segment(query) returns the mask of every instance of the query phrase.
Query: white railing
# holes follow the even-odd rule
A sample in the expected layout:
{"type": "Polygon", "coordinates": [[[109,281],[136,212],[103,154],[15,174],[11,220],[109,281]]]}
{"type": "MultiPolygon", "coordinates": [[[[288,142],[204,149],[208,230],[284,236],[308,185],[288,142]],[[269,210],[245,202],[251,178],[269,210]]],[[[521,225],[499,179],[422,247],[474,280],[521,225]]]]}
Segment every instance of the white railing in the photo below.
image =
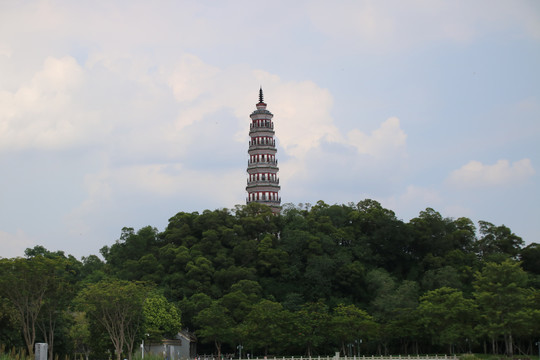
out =
{"type": "Polygon", "coordinates": [[[278,161],[277,160],[273,161],[262,161],[264,160],[256,161],[248,160],[248,166],[253,165],[257,166],[257,165],[261,166],[278,165],[278,161]]]}
{"type": "Polygon", "coordinates": [[[275,180],[267,180],[269,179],[263,180],[251,180],[247,179],[247,185],[254,185],[252,186],[259,185],[274,185],[279,184],[279,179],[275,180]]]}
{"type": "MultiPolygon", "coordinates": [[[[256,357],[237,359],[240,360],[308,360],[459,360],[457,355],[436,355],[408,355],[404,356],[400,355],[378,356],[335,356],[313,356],[311,357],[305,356],[293,357],[295,356],[273,357],[256,357]]],[[[232,358],[235,360],[237,358],[232,358]]]]}

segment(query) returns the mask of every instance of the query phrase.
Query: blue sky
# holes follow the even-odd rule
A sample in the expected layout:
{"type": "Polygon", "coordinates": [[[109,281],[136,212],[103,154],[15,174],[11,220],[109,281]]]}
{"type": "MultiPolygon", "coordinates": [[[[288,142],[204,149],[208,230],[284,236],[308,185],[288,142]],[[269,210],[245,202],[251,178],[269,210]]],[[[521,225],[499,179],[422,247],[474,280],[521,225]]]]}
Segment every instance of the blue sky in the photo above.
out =
{"type": "Polygon", "coordinates": [[[22,256],[25,248],[41,244],[50,250],[63,250],[78,257],[94,254],[119,238],[122,227],[156,226],[161,231],[175,213],[244,205],[249,121],[262,85],[268,108],[274,114],[283,202],[343,204],[374,198],[406,222],[430,206],[446,217],[467,217],[509,227],[527,243],[540,242],[537,223],[540,213],[540,4],[536,1],[287,1],[100,1],[92,2],[50,1],[0,2],[0,257],[22,256]]]}

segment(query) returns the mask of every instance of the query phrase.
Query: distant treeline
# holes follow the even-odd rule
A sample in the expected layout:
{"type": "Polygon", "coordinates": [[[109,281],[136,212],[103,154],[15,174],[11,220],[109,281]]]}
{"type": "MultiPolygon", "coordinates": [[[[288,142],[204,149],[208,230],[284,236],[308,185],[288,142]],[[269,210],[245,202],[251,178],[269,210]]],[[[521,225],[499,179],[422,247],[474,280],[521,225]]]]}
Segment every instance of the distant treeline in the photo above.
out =
{"type": "Polygon", "coordinates": [[[408,222],[398,219],[394,213],[371,199],[356,204],[330,205],[320,201],[316,204],[284,205],[281,215],[273,215],[268,207],[256,203],[229,209],[176,214],[162,233],[150,226],[139,229],[124,228],[118,241],[100,250],[103,260],[94,254],[78,260],[61,252],[51,252],[39,246],[26,250],[26,258],[0,259],[0,344],[32,350],[34,342],[48,342],[50,355],[82,355],[95,359],[130,357],[142,339],[155,340],[172,336],[182,328],[197,335],[199,353],[234,353],[241,344],[245,355],[327,355],[339,351],[346,355],[448,353],[474,352],[513,355],[530,355],[536,352],[536,342],[540,337],[540,244],[527,245],[507,227],[480,221],[477,226],[468,218],[446,218],[430,207],[408,222]]]}

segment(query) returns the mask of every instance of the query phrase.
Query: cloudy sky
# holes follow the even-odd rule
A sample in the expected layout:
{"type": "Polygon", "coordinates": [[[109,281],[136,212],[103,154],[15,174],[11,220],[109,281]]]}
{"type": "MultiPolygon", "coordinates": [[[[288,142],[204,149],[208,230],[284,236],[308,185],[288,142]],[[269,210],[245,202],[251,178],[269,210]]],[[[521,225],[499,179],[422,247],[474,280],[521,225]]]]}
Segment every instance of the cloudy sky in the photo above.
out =
{"type": "Polygon", "coordinates": [[[433,0],[387,1],[338,0],[258,1],[0,1],[0,257],[22,256],[25,248],[40,245],[79,257],[98,253],[101,247],[113,244],[125,226],[137,229],[150,224],[162,231],[174,213],[231,208],[245,201],[249,114],[255,109],[260,85],[275,122],[283,203],[346,203],[375,198],[406,222],[430,206],[446,217],[467,217],[509,227],[527,243],[540,242],[540,5],[539,1],[445,1],[433,0]]]}

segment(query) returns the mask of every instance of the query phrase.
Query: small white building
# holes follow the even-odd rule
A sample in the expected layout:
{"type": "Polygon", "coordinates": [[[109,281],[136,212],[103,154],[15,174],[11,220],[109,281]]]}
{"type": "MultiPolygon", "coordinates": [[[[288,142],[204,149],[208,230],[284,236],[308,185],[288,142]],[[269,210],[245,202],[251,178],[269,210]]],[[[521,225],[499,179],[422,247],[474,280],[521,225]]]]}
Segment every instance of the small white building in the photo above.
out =
{"type": "Polygon", "coordinates": [[[196,356],[196,338],[193,334],[183,331],[177,334],[174,339],[164,339],[160,342],[156,342],[145,344],[145,354],[151,354],[161,356],[166,360],[185,360],[193,358],[196,356]]]}

